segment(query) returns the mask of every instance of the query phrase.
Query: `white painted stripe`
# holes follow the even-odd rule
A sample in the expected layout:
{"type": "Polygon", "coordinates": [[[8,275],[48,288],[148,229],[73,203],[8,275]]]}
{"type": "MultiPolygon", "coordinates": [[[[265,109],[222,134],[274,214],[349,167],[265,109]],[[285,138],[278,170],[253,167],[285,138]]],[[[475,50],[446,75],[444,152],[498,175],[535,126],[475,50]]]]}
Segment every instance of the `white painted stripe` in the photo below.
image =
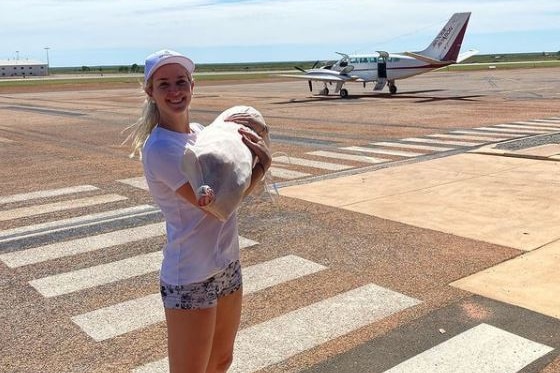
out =
{"type": "MultiPolygon", "coordinates": [[[[155,293],[147,296],[111,306],[102,308],[91,312],[72,317],[73,322],[77,324],[84,332],[97,341],[106,340],[165,320],[160,293],[155,293]]],[[[248,267],[243,269],[243,294],[249,294],[286,282],[300,278],[327,269],[323,266],[293,255],[283,257],[248,267]]]]}
{"type": "Polygon", "coordinates": [[[270,167],[269,170],[271,173],[273,177],[275,177],[285,179],[293,179],[305,177],[312,175],[310,174],[281,168],[275,167],[270,167]]]}
{"type": "Polygon", "coordinates": [[[474,129],[477,129],[475,130],[487,131],[496,133],[496,132],[508,134],[515,134],[519,135],[526,136],[529,134],[536,134],[539,132],[524,130],[518,130],[502,128],[490,127],[479,127],[474,129]]]}
{"type": "Polygon", "coordinates": [[[142,275],[159,270],[162,259],[162,252],[158,251],[152,253],[140,255],[114,262],[55,275],[29,281],[29,284],[45,297],[54,297],[110,283],[142,275]]]}
{"type": "Polygon", "coordinates": [[[63,201],[40,205],[37,205],[8,210],[0,211],[0,221],[4,221],[14,219],[39,215],[49,213],[79,208],[125,200],[128,198],[126,197],[115,194],[109,194],[105,195],[99,195],[86,198],[63,201]]]}
{"type": "Polygon", "coordinates": [[[556,131],[559,129],[555,128],[547,128],[535,126],[522,125],[508,124],[498,124],[500,125],[496,125],[496,127],[503,128],[509,128],[517,130],[518,129],[525,129],[541,131],[544,133],[556,131]]]}
{"type": "Polygon", "coordinates": [[[456,131],[451,131],[451,133],[463,134],[470,135],[483,136],[496,140],[508,139],[517,137],[526,136],[522,134],[510,134],[502,132],[479,131],[475,130],[454,130],[456,131]]]}
{"type": "Polygon", "coordinates": [[[139,189],[148,190],[148,186],[146,180],[144,176],[139,177],[117,180],[117,181],[134,187],[139,189]]]}
{"type": "Polygon", "coordinates": [[[440,140],[425,138],[405,138],[407,139],[403,139],[403,141],[415,142],[426,143],[430,143],[448,145],[467,146],[471,146],[480,145],[481,143],[476,142],[450,141],[440,140]]]}
{"type": "Polygon", "coordinates": [[[556,122],[552,122],[532,121],[517,121],[519,122],[514,122],[511,124],[517,124],[530,126],[532,126],[528,128],[540,128],[545,129],[556,130],[554,131],[560,130],[560,123],[556,122]],[[558,123],[559,124],[558,126],[554,125],[558,123]]]}
{"type": "Polygon", "coordinates": [[[0,254],[0,260],[4,262],[9,268],[14,268],[60,258],[98,250],[105,248],[124,244],[148,238],[160,236],[165,234],[165,223],[156,223],[143,226],[121,230],[117,231],[68,241],[60,242],[38,247],[4,254],[0,254]]]}
{"type": "Polygon", "coordinates": [[[359,152],[392,155],[406,157],[415,157],[424,155],[427,153],[421,153],[405,151],[376,148],[365,147],[353,146],[348,147],[344,147],[340,149],[359,152]]]}
{"type": "MultiPolygon", "coordinates": [[[[70,293],[126,279],[147,274],[159,270],[163,256],[161,251],[144,254],[118,261],[55,275],[29,281],[29,284],[45,297],[52,297],[70,293]]],[[[255,241],[248,240],[244,243],[251,243],[255,241]]]]}
{"type": "MultiPolygon", "coordinates": [[[[410,307],[417,305],[420,301],[375,285],[369,284],[310,305],[240,331],[236,340],[233,363],[228,373],[250,373],[280,362],[293,356],[322,344],[410,307]]],[[[134,373],[145,373],[168,372],[168,359],[163,359],[135,369],[134,373]]]]}
{"type": "Polygon", "coordinates": [[[306,154],[313,155],[330,158],[340,159],[360,162],[367,163],[381,163],[391,161],[390,159],[379,158],[360,155],[347,154],[343,153],[334,152],[326,151],[313,151],[306,154]]]}
{"type": "Polygon", "coordinates": [[[508,139],[508,137],[501,137],[501,138],[482,136],[484,134],[474,135],[463,135],[459,134],[449,133],[447,134],[437,134],[427,135],[427,137],[438,138],[445,138],[455,140],[464,140],[487,141],[499,141],[508,139]]]}
{"type": "Polygon", "coordinates": [[[458,373],[516,373],[534,361],[550,352],[553,348],[537,343],[500,329],[486,324],[481,324],[464,332],[384,372],[387,373],[447,373],[451,372],[458,373]]]}
{"type": "Polygon", "coordinates": [[[281,156],[273,158],[274,162],[297,165],[302,166],[315,168],[335,171],[348,169],[353,167],[346,165],[312,160],[293,157],[281,156]]]}
{"type": "Polygon", "coordinates": [[[160,210],[150,205],[140,205],[137,206],[77,217],[50,222],[31,225],[0,231],[0,243],[5,243],[41,235],[46,235],[65,230],[72,229],[110,222],[122,219],[126,219],[155,213],[160,210]]]}
{"type": "Polygon", "coordinates": [[[421,150],[438,151],[445,151],[452,150],[455,148],[444,147],[440,147],[436,145],[432,146],[424,145],[411,144],[407,144],[395,142],[396,143],[386,142],[377,142],[369,144],[376,146],[380,146],[400,148],[417,149],[421,150]]]}
{"type": "Polygon", "coordinates": [[[535,122],[551,124],[551,125],[558,124],[560,127],[560,119],[536,119],[532,121],[535,122]]]}
{"type": "Polygon", "coordinates": [[[18,202],[41,198],[45,198],[69,194],[100,190],[96,187],[91,185],[83,185],[81,186],[72,187],[57,189],[40,191],[25,193],[18,194],[7,196],[0,197],[0,204],[18,202]]]}

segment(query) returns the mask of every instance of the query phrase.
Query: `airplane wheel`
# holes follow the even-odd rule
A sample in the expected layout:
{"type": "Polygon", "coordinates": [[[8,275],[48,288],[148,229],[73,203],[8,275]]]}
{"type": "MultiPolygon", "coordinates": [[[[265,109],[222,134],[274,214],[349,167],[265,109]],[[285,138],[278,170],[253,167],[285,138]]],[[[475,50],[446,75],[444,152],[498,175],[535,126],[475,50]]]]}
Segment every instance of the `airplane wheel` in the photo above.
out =
{"type": "Polygon", "coordinates": [[[341,89],[340,91],[340,95],[342,98],[346,98],[348,97],[348,93],[347,89],[341,89]]]}
{"type": "Polygon", "coordinates": [[[395,85],[389,85],[389,90],[391,94],[396,94],[397,92],[397,86],[395,85]]]}
{"type": "Polygon", "coordinates": [[[323,95],[328,96],[329,94],[329,89],[325,87],[325,88],[320,91],[320,95],[323,95]]]}

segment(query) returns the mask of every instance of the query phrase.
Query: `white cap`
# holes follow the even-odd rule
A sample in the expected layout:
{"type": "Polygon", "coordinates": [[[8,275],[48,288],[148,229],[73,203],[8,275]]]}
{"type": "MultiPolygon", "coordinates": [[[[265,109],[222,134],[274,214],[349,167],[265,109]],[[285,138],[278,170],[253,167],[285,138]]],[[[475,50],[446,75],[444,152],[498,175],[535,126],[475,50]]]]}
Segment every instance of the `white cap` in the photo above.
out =
{"type": "Polygon", "coordinates": [[[144,72],[144,83],[146,84],[149,79],[158,68],[164,65],[173,63],[177,63],[181,65],[186,68],[191,76],[195,69],[195,65],[193,61],[187,57],[177,52],[170,50],[160,50],[148,56],[145,61],[144,72]]]}

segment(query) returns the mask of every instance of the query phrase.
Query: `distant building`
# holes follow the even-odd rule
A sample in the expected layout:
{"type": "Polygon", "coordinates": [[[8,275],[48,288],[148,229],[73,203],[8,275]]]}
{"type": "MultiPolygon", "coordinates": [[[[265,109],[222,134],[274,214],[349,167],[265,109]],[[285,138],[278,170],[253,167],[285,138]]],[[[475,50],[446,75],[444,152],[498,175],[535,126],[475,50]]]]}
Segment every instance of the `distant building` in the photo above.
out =
{"type": "Polygon", "coordinates": [[[37,76],[44,76],[48,75],[48,65],[42,62],[24,59],[15,59],[13,60],[0,60],[0,78],[5,77],[14,77],[37,76]]]}

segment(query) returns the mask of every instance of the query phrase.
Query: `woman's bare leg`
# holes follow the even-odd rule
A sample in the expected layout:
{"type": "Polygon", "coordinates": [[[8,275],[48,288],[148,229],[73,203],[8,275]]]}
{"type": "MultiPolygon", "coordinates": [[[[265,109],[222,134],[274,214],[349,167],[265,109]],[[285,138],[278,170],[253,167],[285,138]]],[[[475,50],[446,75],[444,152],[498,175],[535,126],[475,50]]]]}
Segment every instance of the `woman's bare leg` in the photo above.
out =
{"type": "Polygon", "coordinates": [[[211,353],[206,373],[225,373],[232,363],[233,355],[234,342],[240,322],[242,303],[242,288],[237,291],[219,299],[218,300],[215,329],[211,353]]]}
{"type": "Polygon", "coordinates": [[[170,373],[206,373],[211,354],[215,331],[217,310],[217,307],[193,310],[173,309],[165,309],[168,335],[168,353],[169,357],[170,373]]]}

